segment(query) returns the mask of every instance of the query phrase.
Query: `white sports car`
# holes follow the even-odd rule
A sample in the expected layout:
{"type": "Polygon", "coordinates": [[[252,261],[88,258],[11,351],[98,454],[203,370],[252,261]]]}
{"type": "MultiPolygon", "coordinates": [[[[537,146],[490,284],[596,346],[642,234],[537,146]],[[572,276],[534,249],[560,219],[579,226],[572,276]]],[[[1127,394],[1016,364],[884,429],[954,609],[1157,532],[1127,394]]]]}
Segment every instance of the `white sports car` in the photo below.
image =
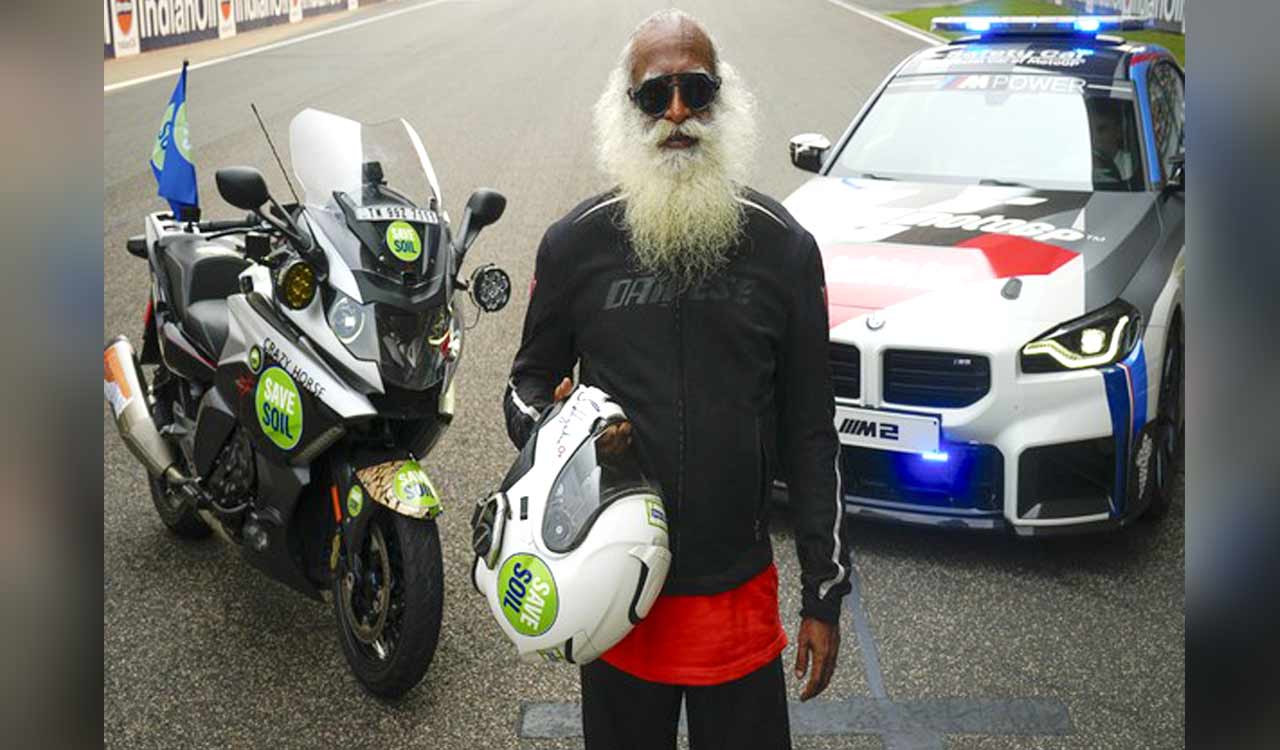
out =
{"type": "Polygon", "coordinates": [[[784,204],[816,238],[823,252],[830,315],[831,356],[845,506],[856,517],[1031,534],[1112,527],[1167,512],[1183,428],[1184,312],[1183,72],[1166,49],[1091,32],[1135,27],[1129,19],[1101,19],[1099,24],[1067,18],[1056,22],[997,19],[961,22],[985,33],[914,54],[885,80],[834,147],[817,133],[791,139],[792,162],[818,174],[794,192],[784,204]]]}

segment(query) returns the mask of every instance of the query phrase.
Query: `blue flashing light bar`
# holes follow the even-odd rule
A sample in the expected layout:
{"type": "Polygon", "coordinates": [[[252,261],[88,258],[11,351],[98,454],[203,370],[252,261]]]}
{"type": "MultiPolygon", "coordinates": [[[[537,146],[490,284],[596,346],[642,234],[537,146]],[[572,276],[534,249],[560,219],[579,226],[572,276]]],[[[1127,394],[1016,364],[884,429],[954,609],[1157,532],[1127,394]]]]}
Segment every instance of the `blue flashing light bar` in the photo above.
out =
{"type": "Polygon", "coordinates": [[[1050,35],[1091,34],[1108,31],[1139,30],[1150,28],[1153,20],[1147,17],[1127,15],[1111,15],[1107,16],[989,16],[939,17],[932,19],[931,28],[936,31],[961,32],[976,32],[993,35],[1050,35]]]}
{"type": "Polygon", "coordinates": [[[947,462],[949,459],[949,454],[943,450],[938,452],[927,452],[920,454],[923,460],[928,461],[943,463],[947,462]]]}

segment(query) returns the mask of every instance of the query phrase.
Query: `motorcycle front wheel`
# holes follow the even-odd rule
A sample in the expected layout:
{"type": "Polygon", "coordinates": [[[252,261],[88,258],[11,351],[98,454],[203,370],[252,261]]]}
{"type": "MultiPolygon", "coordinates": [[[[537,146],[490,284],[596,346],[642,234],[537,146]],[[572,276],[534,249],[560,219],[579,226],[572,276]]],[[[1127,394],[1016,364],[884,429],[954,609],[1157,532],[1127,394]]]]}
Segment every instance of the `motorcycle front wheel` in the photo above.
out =
{"type": "Polygon", "coordinates": [[[378,506],[367,530],[362,549],[348,554],[360,561],[357,567],[352,559],[335,575],[331,586],[341,648],[354,675],[369,692],[384,699],[397,700],[418,684],[429,668],[437,646],[442,618],[444,592],[442,555],[437,524],[432,520],[410,518],[378,506]]]}

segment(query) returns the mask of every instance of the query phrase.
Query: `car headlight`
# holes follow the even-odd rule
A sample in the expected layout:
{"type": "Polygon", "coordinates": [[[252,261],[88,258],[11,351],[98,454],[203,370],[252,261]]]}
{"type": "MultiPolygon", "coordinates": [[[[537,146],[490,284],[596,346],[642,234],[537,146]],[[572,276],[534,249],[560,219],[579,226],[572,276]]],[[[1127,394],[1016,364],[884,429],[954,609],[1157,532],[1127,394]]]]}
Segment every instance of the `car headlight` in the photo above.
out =
{"type": "Polygon", "coordinates": [[[379,354],[375,326],[372,313],[372,304],[362,305],[341,293],[335,292],[335,296],[327,311],[327,316],[330,327],[335,335],[347,348],[352,355],[358,358],[368,360],[376,360],[379,354]]]}
{"type": "Polygon", "coordinates": [[[1057,327],[1025,345],[1020,353],[1021,368],[1024,373],[1057,372],[1107,366],[1122,360],[1131,353],[1141,336],[1143,323],[1140,312],[1126,301],[1118,300],[1109,305],[1057,327]]]}

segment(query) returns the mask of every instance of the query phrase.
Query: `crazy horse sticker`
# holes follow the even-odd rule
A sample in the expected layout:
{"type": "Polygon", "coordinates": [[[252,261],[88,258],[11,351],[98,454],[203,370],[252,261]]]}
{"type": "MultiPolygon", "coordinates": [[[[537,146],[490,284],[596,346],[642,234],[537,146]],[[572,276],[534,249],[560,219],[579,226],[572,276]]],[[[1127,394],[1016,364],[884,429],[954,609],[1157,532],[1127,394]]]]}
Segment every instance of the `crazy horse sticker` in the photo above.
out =
{"type": "Polygon", "coordinates": [[[545,633],[553,624],[558,613],[558,594],[555,583],[546,565],[536,556],[522,553],[510,556],[500,568],[497,582],[503,614],[514,629],[522,635],[532,637],[545,633]]]}

